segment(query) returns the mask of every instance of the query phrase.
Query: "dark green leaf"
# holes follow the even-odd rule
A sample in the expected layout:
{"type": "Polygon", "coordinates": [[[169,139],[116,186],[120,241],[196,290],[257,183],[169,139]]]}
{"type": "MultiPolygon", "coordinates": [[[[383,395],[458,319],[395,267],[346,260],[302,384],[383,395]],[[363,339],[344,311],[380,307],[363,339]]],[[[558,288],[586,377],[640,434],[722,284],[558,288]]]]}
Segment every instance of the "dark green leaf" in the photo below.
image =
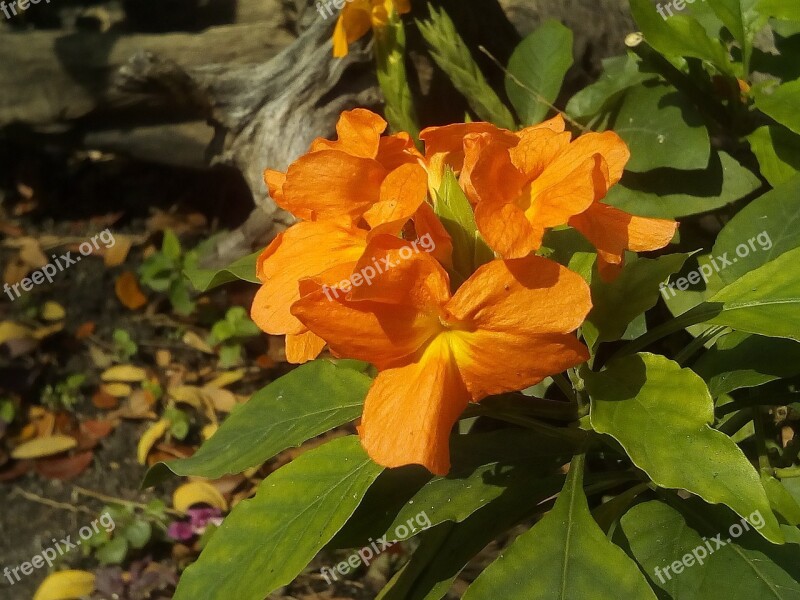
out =
{"type": "Polygon", "coordinates": [[[781,543],[783,538],[756,471],[742,452],[728,436],[709,427],[714,421],[713,401],[703,380],[689,369],[683,369],[676,363],[658,355],[644,353],[613,360],[600,374],[584,370],[584,379],[591,398],[591,425],[596,431],[610,435],[619,441],[633,462],[661,487],[688,490],[712,504],[724,503],[745,518],[759,510],[767,522],[761,533],[769,539],[781,543]]]}
{"type": "Polygon", "coordinates": [[[628,54],[624,56],[603,59],[603,72],[597,81],[584,88],[574,95],[566,106],[566,113],[575,118],[585,118],[594,116],[610,108],[613,103],[621,98],[622,92],[649,79],[655,78],[654,74],[641,72],[639,59],[633,54],[628,54]]]}
{"type": "Polygon", "coordinates": [[[297,368],[256,393],[247,403],[236,408],[224,422],[216,433],[190,458],[158,464],[147,475],[145,486],[164,475],[165,466],[176,474],[216,478],[260,465],[285,449],[299,445],[307,440],[353,420],[361,414],[364,399],[372,380],[362,373],[336,365],[326,360],[318,360],[297,368]]]}
{"type": "Polygon", "coordinates": [[[306,453],[272,474],[260,484],[255,497],[238,504],[209,541],[197,561],[184,572],[174,597],[178,600],[195,600],[199,598],[235,598],[239,600],[261,600],[274,590],[291,582],[332,538],[354,512],[369,487],[382,470],[367,457],[356,437],[351,436],[334,440],[306,453]]]}
{"type": "Polygon", "coordinates": [[[498,558],[483,571],[463,596],[464,600],[494,600],[498,598],[524,598],[528,600],[551,600],[555,598],[622,598],[640,600],[656,598],[634,562],[618,547],[609,541],[590,514],[587,500],[582,487],[584,457],[574,458],[564,488],[553,509],[531,529],[517,538],[498,558]]]}
{"type": "Polygon", "coordinates": [[[798,108],[800,104],[800,79],[779,86],[770,92],[759,90],[754,92],[755,103],[757,108],[780,123],[796,133],[800,133],[800,112],[798,108]]]}
{"type": "Polygon", "coordinates": [[[532,125],[541,122],[550,110],[558,95],[565,76],[572,63],[573,34],[570,30],[557,21],[547,20],[535,31],[526,37],[514,51],[509,61],[505,84],[507,95],[524,125],[532,125]]]}
{"type": "Polygon", "coordinates": [[[630,147],[631,157],[626,169],[636,172],[648,171],[656,168],[691,169],[706,169],[709,164],[710,154],[709,134],[694,106],[681,94],[667,85],[642,85],[630,89],[626,94],[613,128],[630,147]]]}
{"type": "Polygon", "coordinates": [[[698,359],[692,367],[707,383],[713,397],[743,388],[755,387],[783,377],[789,377],[800,374],[800,344],[792,340],[777,339],[735,332],[718,339],[715,346],[698,359]]]}

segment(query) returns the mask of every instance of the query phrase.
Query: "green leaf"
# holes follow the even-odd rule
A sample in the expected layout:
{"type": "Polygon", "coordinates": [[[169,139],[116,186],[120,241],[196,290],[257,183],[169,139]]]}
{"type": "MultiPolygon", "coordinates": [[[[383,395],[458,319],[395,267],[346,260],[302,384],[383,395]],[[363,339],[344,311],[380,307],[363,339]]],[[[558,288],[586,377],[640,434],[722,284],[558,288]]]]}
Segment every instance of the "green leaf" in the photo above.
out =
{"type": "Polygon", "coordinates": [[[500,556],[481,573],[463,596],[464,600],[494,600],[498,598],[524,598],[528,600],[551,600],[555,598],[622,598],[640,600],[656,598],[635,564],[620,548],[610,542],[590,514],[587,500],[582,488],[584,455],[574,457],[564,488],[551,511],[531,529],[517,538],[500,556]]]}
{"type": "Polygon", "coordinates": [[[792,223],[800,223],[800,174],[790,181],[758,198],[746,206],[727,223],[718,236],[712,252],[719,262],[723,262],[719,257],[726,257],[729,264],[719,271],[722,281],[728,284],[733,283],[744,275],[765,264],[788,251],[800,247],[800,227],[793,227],[792,223]]]}
{"type": "Polygon", "coordinates": [[[714,65],[722,72],[732,74],[733,70],[726,50],[719,40],[711,38],[702,24],[693,17],[677,13],[665,19],[658,11],[650,0],[631,0],[631,10],[635,21],[647,42],[663,55],[673,58],[682,57],[692,57],[707,61],[714,65]]]}
{"type": "Polygon", "coordinates": [[[95,555],[99,562],[104,565],[112,564],[113,565],[119,565],[124,561],[128,553],[129,545],[125,537],[121,536],[115,536],[107,543],[103,545],[96,551],[95,555]]]}
{"type": "Polygon", "coordinates": [[[123,533],[132,548],[137,549],[144,548],[150,540],[152,533],[152,525],[147,521],[138,519],[126,527],[123,533]]]}
{"type": "Polygon", "coordinates": [[[473,210],[466,196],[460,186],[452,170],[446,169],[442,184],[434,200],[434,210],[452,239],[453,247],[453,267],[458,279],[463,282],[472,274],[477,267],[492,259],[494,255],[483,240],[478,231],[473,210]]]}
{"type": "Polygon", "coordinates": [[[550,110],[560,91],[565,75],[573,63],[573,33],[558,21],[547,20],[521,42],[514,51],[509,60],[505,83],[506,92],[520,119],[524,125],[532,125],[541,122],[550,110]]]}
{"type": "Polygon", "coordinates": [[[757,9],[761,14],[789,21],[800,21],[800,4],[791,1],[783,0],[758,0],[757,9]]]}
{"type": "Polygon", "coordinates": [[[800,277],[798,277],[797,265],[800,258],[800,247],[783,254],[765,265],[747,273],[721,290],[706,302],[681,317],[700,322],[704,321],[712,324],[723,325],[746,332],[774,337],[783,337],[800,341],[800,277]]]}
{"type": "Polygon", "coordinates": [[[679,512],[663,502],[653,500],[638,504],[629,510],[620,520],[621,528],[630,545],[633,555],[645,572],[652,583],[667,592],[669,598],[678,599],[695,599],[705,574],[703,567],[696,563],[688,568],[680,567],[681,573],[670,571],[672,563],[681,559],[699,547],[698,556],[703,559],[704,540],[696,531],[688,526],[679,512]]]}
{"type": "Polygon", "coordinates": [[[743,51],[743,61],[745,65],[749,65],[756,22],[758,19],[758,15],[753,8],[757,0],[707,0],[710,6],[739,44],[743,51]]]}
{"type": "Polygon", "coordinates": [[[764,113],[796,133],[800,133],[800,112],[797,108],[800,104],[800,79],[779,86],[770,92],[760,89],[754,91],[755,106],[764,113]]]}
{"type": "Polygon", "coordinates": [[[745,526],[733,519],[731,514],[716,507],[702,506],[695,502],[681,502],[680,507],[686,516],[661,501],[652,501],[635,506],[622,520],[622,529],[637,560],[654,583],[666,591],[670,598],[685,600],[705,600],[711,598],[723,598],[733,600],[745,600],[767,598],[782,600],[797,600],[800,587],[790,572],[792,563],[797,564],[796,551],[784,546],[772,546],[750,531],[742,532],[745,526]],[[714,538],[719,538],[720,548],[714,538]],[[679,572],[673,567],[678,564],[679,572]]]}
{"type": "Polygon", "coordinates": [[[660,84],[647,86],[643,85],[632,88],[627,93],[615,121],[614,129],[630,147],[631,159],[626,168],[635,173],[659,168],[669,168],[687,170],[708,168],[711,152],[709,134],[698,112],[686,98],[672,87],[660,84]]]}
{"type": "Polygon", "coordinates": [[[627,262],[620,275],[612,282],[608,283],[596,278],[591,285],[593,307],[587,319],[597,331],[597,342],[617,340],[621,338],[629,324],[639,315],[655,306],[661,292],[659,286],[672,274],[680,270],[689,254],[670,254],[655,259],[635,258],[627,262]]]}
{"type": "Polygon", "coordinates": [[[438,10],[431,4],[429,4],[430,15],[428,20],[417,21],[418,29],[429,46],[431,56],[436,63],[449,77],[454,86],[466,99],[480,119],[491,122],[500,127],[508,129],[515,129],[515,123],[512,114],[486,80],[464,41],[458,33],[453,22],[444,9],[438,10]]]}
{"type": "Polygon", "coordinates": [[[747,137],[753,152],[756,156],[763,175],[774,188],[789,181],[800,172],[800,137],[782,126],[772,125],[759,127],[747,137]]]}
{"type": "Polygon", "coordinates": [[[630,53],[624,56],[603,59],[603,72],[597,81],[582,89],[571,98],[566,107],[566,112],[574,118],[585,118],[597,115],[603,111],[610,109],[614,102],[620,99],[624,91],[657,76],[651,73],[644,73],[639,70],[640,62],[635,54],[630,53]]]}
{"type": "Polygon", "coordinates": [[[767,474],[762,472],[761,475],[762,484],[769,498],[773,510],[781,516],[785,521],[794,526],[800,525],[800,506],[790,493],[779,480],[767,474]]]}
{"type": "Polygon", "coordinates": [[[729,437],[709,427],[714,421],[713,401],[703,380],[689,369],[683,369],[676,363],[658,355],[644,353],[613,360],[600,374],[585,370],[583,375],[591,401],[590,415],[592,428],[615,438],[623,447],[634,464],[646,472],[657,485],[665,488],[684,489],[713,504],[723,503],[746,519],[755,511],[760,511],[767,521],[762,533],[767,539],[782,543],[783,537],[756,472],[744,454],[729,437]]]}
{"type": "Polygon", "coordinates": [[[181,579],[174,597],[178,600],[204,598],[235,598],[239,600],[261,600],[274,590],[291,582],[332,538],[354,512],[369,487],[383,469],[368,459],[355,435],[334,440],[306,453],[273,473],[259,485],[255,498],[239,503],[211,538],[197,561],[188,567],[181,579]]]}
{"type": "Polygon", "coordinates": [[[771,338],[737,332],[733,332],[720,338],[714,347],[702,355],[691,367],[707,382],[711,396],[716,397],[738,389],[756,387],[775,380],[800,374],[800,345],[796,341],[771,338]]]}
{"type": "Polygon", "coordinates": [[[353,420],[361,414],[365,397],[372,380],[362,373],[336,365],[326,360],[318,360],[297,368],[259,391],[246,403],[237,407],[222,424],[217,432],[190,458],[156,464],[147,475],[144,485],[149,485],[165,474],[165,467],[178,475],[202,476],[213,479],[260,465],[287,448],[298,446],[307,440],[353,420]]]}
{"type": "Polygon", "coordinates": [[[181,244],[175,233],[171,230],[166,230],[163,235],[162,247],[161,252],[169,259],[175,262],[179,262],[182,252],[181,244]]]}
{"type": "Polygon", "coordinates": [[[424,509],[433,526],[446,521],[461,522],[499,496],[509,494],[538,495],[543,490],[542,498],[558,489],[561,478],[557,469],[571,457],[573,448],[563,441],[526,430],[505,430],[489,433],[454,437],[452,441],[453,469],[446,477],[433,477],[405,504],[386,531],[392,531],[424,509]]]}
{"type": "Polygon", "coordinates": [[[184,274],[189,278],[194,288],[200,292],[205,292],[235,280],[241,280],[253,283],[260,283],[256,273],[256,262],[262,251],[258,251],[236,261],[227,267],[218,270],[202,269],[195,265],[185,265],[184,274]]]}

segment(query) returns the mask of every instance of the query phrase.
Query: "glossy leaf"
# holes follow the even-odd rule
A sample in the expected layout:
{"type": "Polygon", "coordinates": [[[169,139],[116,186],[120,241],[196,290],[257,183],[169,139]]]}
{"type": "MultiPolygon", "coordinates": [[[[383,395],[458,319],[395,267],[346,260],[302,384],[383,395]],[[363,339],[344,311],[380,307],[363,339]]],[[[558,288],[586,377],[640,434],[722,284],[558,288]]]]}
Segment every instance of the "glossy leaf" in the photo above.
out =
{"type": "Polygon", "coordinates": [[[800,276],[798,276],[797,265],[800,258],[800,247],[787,252],[758,268],[745,274],[715,294],[708,302],[693,309],[687,317],[699,321],[728,326],[741,331],[774,337],[783,337],[800,341],[800,276]]]}
{"type": "Polygon", "coordinates": [[[193,262],[188,262],[185,267],[184,273],[190,280],[194,288],[201,293],[230,282],[240,280],[252,283],[260,283],[256,273],[256,262],[262,251],[258,251],[236,261],[227,267],[220,269],[202,269],[193,262]]]}
{"type": "Polygon", "coordinates": [[[760,127],[747,137],[752,149],[758,160],[762,173],[772,186],[776,187],[790,180],[800,172],[800,137],[781,126],[772,125],[760,127]]]}
{"type": "Polygon", "coordinates": [[[723,152],[713,152],[707,168],[702,170],[680,171],[673,169],[659,169],[646,173],[627,174],[620,185],[612,187],[605,201],[627,212],[641,216],[660,218],[675,218],[712,211],[741,199],[759,188],[762,184],[758,178],[729,155],[723,152]]]}
{"type": "Polygon", "coordinates": [[[248,402],[235,408],[219,429],[191,458],[157,464],[148,474],[146,485],[163,476],[165,467],[176,474],[217,478],[230,473],[238,473],[248,468],[260,465],[282,451],[351,421],[360,416],[371,379],[362,373],[332,363],[326,360],[318,360],[297,368],[256,393],[248,402]]]}
{"type": "Polygon", "coordinates": [[[793,227],[793,223],[800,223],[800,174],[785,184],[758,198],[746,206],[731,219],[718,235],[712,253],[715,257],[727,257],[727,265],[718,273],[725,284],[733,283],[743,276],[788,251],[800,247],[800,227],[793,227]]]}
{"type": "Polygon", "coordinates": [[[665,85],[641,85],[628,91],[618,114],[613,128],[631,148],[631,159],[627,165],[627,169],[634,172],[648,171],[656,168],[691,169],[704,169],[709,165],[710,153],[709,134],[696,110],[687,99],[673,88],[665,85]]]}
{"type": "Polygon", "coordinates": [[[755,387],[783,377],[789,377],[800,374],[800,343],[790,340],[770,338],[738,332],[733,332],[720,338],[714,347],[702,355],[691,367],[705,380],[713,397],[739,389],[755,387]]]}
{"type": "Polygon", "coordinates": [[[574,95],[567,104],[566,112],[574,118],[584,118],[596,115],[610,108],[613,103],[621,98],[624,91],[647,80],[656,77],[652,74],[639,71],[640,61],[633,53],[623,56],[603,59],[603,72],[598,80],[584,88],[574,95]]]}
{"type": "Polygon", "coordinates": [[[800,504],[794,499],[790,493],[779,480],[767,474],[762,472],[761,477],[764,488],[767,493],[773,510],[782,517],[785,521],[794,526],[800,525],[800,504]]]}
{"type": "Polygon", "coordinates": [[[785,0],[758,0],[757,10],[762,14],[780,19],[795,21],[800,21],[800,4],[785,0]]]}
{"type": "Polygon", "coordinates": [[[272,474],[261,483],[254,498],[239,503],[211,538],[198,559],[184,572],[174,598],[178,600],[194,600],[198,598],[236,598],[240,600],[261,600],[274,590],[291,582],[333,537],[355,510],[365,493],[382,469],[367,457],[356,437],[351,436],[334,440],[301,456],[272,474]]]}
{"type": "Polygon", "coordinates": [[[591,425],[596,431],[610,435],[621,444],[633,462],[661,487],[686,490],[713,504],[724,503],[742,517],[746,517],[759,510],[768,524],[761,532],[766,538],[781,543],[783,538],[756,471],[743,453],[728,436],[711,428],[714,418],[714,408],[711,396],[703,380],[693,372],[662,356],[643,353],[614,360],[600,374],[584,370],[584,377],[591,400],[591,425]]]}
{"type": "Polygon", "coordinates": [[[540,489],[551,490],[561,480],[557,470],[571,457],[572,447],[561,440],[528,431],[505,430],[491,433],[455,437],[452,441],[453,469],[447,476],[434,478],[423,486],[400,510],[391,526],[386,529],[390,532],[424,509],[433,526],[445,521],[461,522],[501,495],[523,494],[528,496],[537,495],[540,489]]]}
{"type": "Polygon", "coordinates": [[[498,598],[524,598],[528,600],[549,600],[556,598],[622,598],[634,600],[655,600],[655,596],[634,562],[618,547],[609,541],[591,515],[582,486],[584,457],[580,455],[573,460],[565,486],[551,511],[531,529],[520,536],[490,565],[483,571],[463,596],[464,600],[494,600],[498,598]]]}
{"type": "Polygon", "coordinates": [[[653,582],[668,593],[668,597],[683,600],[705,600],[709,598],[724,598],[732,600],[749,600],[755,598],[770,598],[778,600],[795,600],[800,592],[800,586],[791,572],[791,563],[795,563],[797,551],[784,546],[772,546],[751,531],[743,532],[744,526],[727,511],[690,502],[681,503],[680,509],[685,511],[685,515],[663,502],[652,501],[635,506],[622,520],[622,529],[637,560],[653,582]]]}
{"type": "Polygon", "coordinates": [[[764,91],[757,91],[754,95],[756,107],[763,112],[796,133],[800,133],[800,112],[797,107],[800,103],[800,79],[779,86],[770,92],[764,91]]]}
{"type": "Polygon", "coordinates": [[[631,10],[636,23],[650,45],[667,57],[693,57],[710,62],[723,72],[732,73],[732,68],[726,50],[718,39],[713,39],[699,21],[688,15],[676,13],[666,18],[660,13],[650,0],[631,0],[631,10]]]}
{"type": "Polygon", "coordinates": [[[558,95],[565,76],[573,61],[573,32],[557,21],[547,20],[517,46],[509,60],[505,84],[507,95],[524,125],[532,125],[541,122],[550,110],[558,95]]]}
{"type": "Polygon", "coordinates": [[[608,284],[598,278],[592,282],[591,288],[593,307],[587,319],[597,332],[597,342],[616,340],[621,338],[629,324],[638,316],[654,306],[661,294],[660,284],[682,267],[689,255],[676,253],[653,259],[637,258],[627,263],[618,278],[608,284]]]}

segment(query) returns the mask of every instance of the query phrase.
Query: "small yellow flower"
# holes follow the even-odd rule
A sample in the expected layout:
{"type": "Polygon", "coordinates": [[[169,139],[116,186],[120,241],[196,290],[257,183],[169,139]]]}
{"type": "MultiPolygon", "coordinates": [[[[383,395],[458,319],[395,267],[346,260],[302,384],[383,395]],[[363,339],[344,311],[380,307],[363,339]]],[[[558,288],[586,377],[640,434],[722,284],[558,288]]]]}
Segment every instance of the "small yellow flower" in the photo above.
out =
{"type": "Polygon", "coordinates": [[[366,34],[371,29],[380,29],[386,26],[392,13],[404,14],[410,12],[410,0],[347,0],[337,22],[333,38],[333,49],[334,57],[339,58],[347,56],[349,45],[366,34]]]}

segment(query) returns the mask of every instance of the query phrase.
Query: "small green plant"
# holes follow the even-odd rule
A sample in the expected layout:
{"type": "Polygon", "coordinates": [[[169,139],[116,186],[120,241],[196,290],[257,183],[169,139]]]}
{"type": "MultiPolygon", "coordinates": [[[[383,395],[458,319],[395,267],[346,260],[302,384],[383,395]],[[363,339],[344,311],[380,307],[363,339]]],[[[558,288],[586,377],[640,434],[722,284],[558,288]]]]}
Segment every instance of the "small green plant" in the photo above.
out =
{"type": "Polygon", "coordinates": [[[174,406],[171,406],[165,409],[162,418],[169,420],[171,424],[169,431],[172,437],[182,441],[186,438],[190,430],[191,420],[188,414],[174,406]]]}
{"type": "Polygon", "coordinates": [[[113,345],[116,358],[121,362],[127,361],[137,354],[138,350],[138,346],[132,339],[130,335],[127,331],[120,329],[115,329],[113,333],[113,345]]]}
{"type": "Polygon", "coordinates": [[[209,345],[219,345],[219,363],[221,368],[228,368],[242,364],[242,343],[248,338],[258,336],[260,331],[250,318],[244,308],[237,306],[229,309],[224,319],[216,322],[212,328],[208,341],[209,345]]]}
{"type": "Polygon", "coordinates": [[[101,564],[122,564],[132,551],[141,550],[157,537],[162,537],[166,530],[167,517],[164,503],[159,500],[154,500],[143,507],[130,505],[120,505],[112,504],[104,507],[100,523],[105,526],[87,540],[83,547],[84,556],[93,554],[101,564]],[[110,520],[109,525],[104,521],[110,520]]]}
{"type": "Polygon", "coordinates": [[[42,394],[41,399],[42,403],[53,411],[62,410],[72,411],[80,400],[80,389],[85,382],[86,378],[85,374],[74,374],[69,376],[64,380],[54,385],[46,385],[42,394]]]}
{"type": "Polygon", "coordinates": [[[184,270],[188,268],[196,268],[197,258],[197,253],[193,251],[184,252],[177,236],[171,231],[167,229],[164,233],[161,250],[148,257],[139,269],[139,275],[142,283],[155,292],[166,293],[175,312],[185,316],[189,315],[195,310],[195,303],[192,297],[190,282],[184,277],[184,270]]]}

